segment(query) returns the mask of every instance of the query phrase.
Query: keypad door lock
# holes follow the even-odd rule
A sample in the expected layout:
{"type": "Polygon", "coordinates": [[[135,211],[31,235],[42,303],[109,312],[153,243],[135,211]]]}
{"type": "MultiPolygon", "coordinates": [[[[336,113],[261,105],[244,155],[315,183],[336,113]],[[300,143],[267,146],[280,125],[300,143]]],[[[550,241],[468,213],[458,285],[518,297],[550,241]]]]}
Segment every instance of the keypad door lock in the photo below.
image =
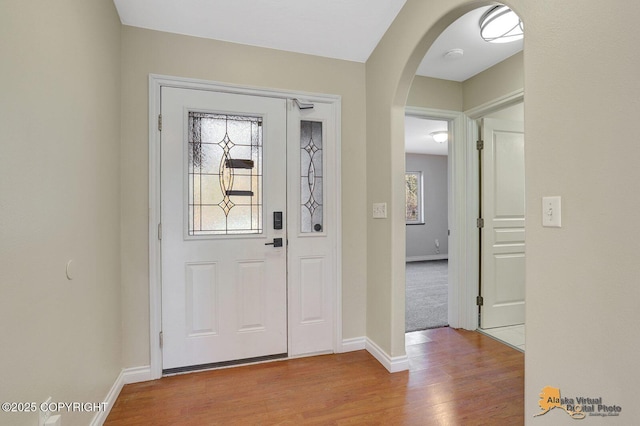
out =
{"type": "Polygon", "coordinates": [[[277,211],[273,212],[273,229],[275,230],[279,230],[283,229],[283,213],[280,211],[277,211]]]}

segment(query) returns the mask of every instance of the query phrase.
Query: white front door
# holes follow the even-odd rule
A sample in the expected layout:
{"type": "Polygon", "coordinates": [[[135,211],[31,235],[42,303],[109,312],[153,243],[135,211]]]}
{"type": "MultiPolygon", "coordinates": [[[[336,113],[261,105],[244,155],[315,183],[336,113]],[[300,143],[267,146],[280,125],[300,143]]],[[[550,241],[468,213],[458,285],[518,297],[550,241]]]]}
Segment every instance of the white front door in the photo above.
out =
{"type": "Polygon", "coordinates": [[[202,366],[234,360],[246,360],[268,356],[285,356],[288,351],[287,343],[286,160],[286,100],[257,96],[167,87],[161,87],[161,227],[163,371],[202,366]],[[281,212],[280,227],[273,212],[281,212]]]}
{"type": "Polygon", "coordinates": [[[481,328],[491,328],[524,323],[525,289],[525,200],[524,157],[524,136],[523,123],[492,119],[483,119],[481,132],[484,146],[481,152],[481,216],[485,222],[481,232],[481,294],[483,302],[481,308],[481,328]]]}

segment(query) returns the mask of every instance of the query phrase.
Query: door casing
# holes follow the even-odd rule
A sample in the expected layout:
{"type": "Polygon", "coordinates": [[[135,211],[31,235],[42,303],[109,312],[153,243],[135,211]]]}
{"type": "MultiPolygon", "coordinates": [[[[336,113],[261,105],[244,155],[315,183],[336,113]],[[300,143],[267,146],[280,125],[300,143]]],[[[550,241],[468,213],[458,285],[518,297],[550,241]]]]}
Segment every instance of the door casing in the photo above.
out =
{"type": "Polygon", "coordinates": [[[299,99],[308,102],[328,103],[333,105],[335,109],[335,158],[332,159],[336,168],[335,187],[327,193],[335,207],[335,243],[333,303],[334,336],[333,351],[340,352],[342,345],[342,283],[341,279],[342,261],[341,184],[341,140],[340,135],[341,97],[336,95],[319,94],[248,87],[224,83],[153,74],[149,74],[149,81],[149,286],[149,304],[150,326],[149,346],[150,350],[150,364],[149,379],[157,379],[162,377],[162,350],[160,344],[160,336],[162,320],[161,305],[161,258],[159,234],[160,214],[160,156],[159,141],[161,124],[160,113],[160,87],[172,87],[289,99],[299,99]]]}
{"type": "Polygon", "coordinates": [[[448,262],[448,324],[454,328],[467,328],[468,319],[466,316],[467,312],[464,308],[466,299],[465,270],[467,263],[467,254],[464,242],[465,230],[465,212],[463,208],[465,204],[464,182],[466,163],[465,134],[467,118],[460,112],[407,106],[404,115],[431,119],[446,120],[449,124],[451,139],[448,145],[447,171],[448,177],[448,221],[450,234],[449,239],[448,262]]]}

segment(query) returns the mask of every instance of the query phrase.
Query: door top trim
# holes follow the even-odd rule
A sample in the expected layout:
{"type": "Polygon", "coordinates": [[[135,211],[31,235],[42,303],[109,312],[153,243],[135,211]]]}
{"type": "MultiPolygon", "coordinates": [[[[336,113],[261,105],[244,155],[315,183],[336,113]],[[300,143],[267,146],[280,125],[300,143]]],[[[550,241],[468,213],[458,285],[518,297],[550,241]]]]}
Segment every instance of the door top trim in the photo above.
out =
{"type": "Polygon", "coordinates": [[[170,87],[222,92],[285,99],[290,99],[303,98],[308,102],[333,103],[342,99],[341,95],[325,94],[287,90],[265,88],[256,86],[248,86],[222,82],[218,82],[199,79],[185,78],[156,74],[149,74],[150,95],[153,93],[151,89],[158,87],[170,87]]]}
{"type": "Polygon", "coordinates": [[[470,118],[475,120],[479,119],[488,114],[507,107],[524,101],[524,89],[520,89],[485,103],[465,111],[464,114],[470,118]]]}

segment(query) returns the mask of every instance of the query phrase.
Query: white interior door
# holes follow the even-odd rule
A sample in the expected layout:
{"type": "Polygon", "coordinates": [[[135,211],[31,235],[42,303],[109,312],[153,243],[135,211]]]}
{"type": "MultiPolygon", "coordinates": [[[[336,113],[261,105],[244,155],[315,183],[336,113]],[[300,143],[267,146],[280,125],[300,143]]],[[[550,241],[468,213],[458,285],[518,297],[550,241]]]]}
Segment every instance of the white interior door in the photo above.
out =
{"type": "Polygon", "coordinates": [[[163,87],[161,94],[162,129],[161,134],[161,222],[163,370],[287,354],[286,160],[286,100],[255,96],[187,89],[163,87]],[[274,212],[282,212],[281,227],[274,225],[274,212]],[[277,238],[283,239],[282,247],[273,244],[277,238]]]}
{"type": "Polygon", "coordinates": [[[481,152],[481,217],[485,220],[481,233],[481,294],[483,302],[481,309],[481,328],[491,328],[524,323],[525,289],[525,189],[524,166],[524,134],[523,123],[485,118],[481,122],[481,132],[484,146],[481,152]]]}

